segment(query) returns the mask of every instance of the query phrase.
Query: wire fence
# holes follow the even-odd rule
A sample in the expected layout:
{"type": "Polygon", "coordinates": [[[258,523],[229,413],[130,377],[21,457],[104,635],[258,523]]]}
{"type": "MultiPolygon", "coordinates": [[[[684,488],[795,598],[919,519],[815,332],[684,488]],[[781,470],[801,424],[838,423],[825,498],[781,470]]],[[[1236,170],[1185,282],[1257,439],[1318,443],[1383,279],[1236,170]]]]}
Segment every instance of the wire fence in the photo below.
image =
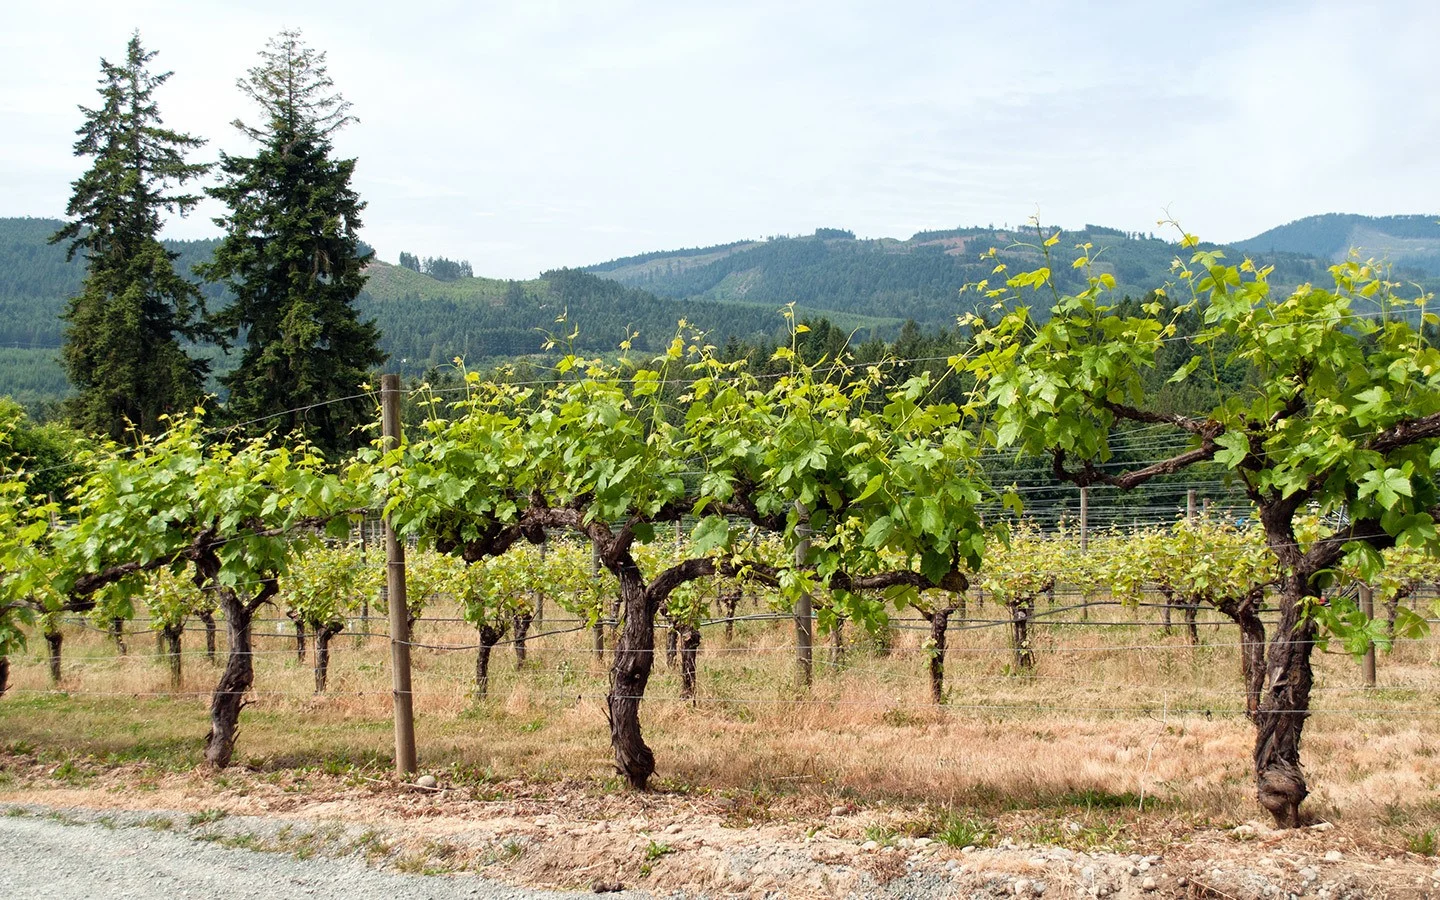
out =
{"type": "MultiPolygon", "coordinates": [[[[937,709],[942,715],[1020,718],[1060,714],[1108,717],[1190,717],[1239,719],[1245,716],[1243,688],[1236,673],[1220,663],[1244,646],[1232,626],[1210,634],[1197,646],[1178,633],[1166,639],[1135,639],[1165,627],[1157,619],[1045,619],[1043,615],[1122,606],[1109,600],[1036,611],[1030,648],[1041,659],[1035,671],[1008,667],[1015,648],[1002,639],[961,642],[958,633],[1010,628],[1011,618],[958,619],[947,631],[958,636],[940,658],[954,665],[944,704],[928,701],[928,667],[937,651],[918,639],[880,647],[859,629],[838,658],[833,647],[821,643],[810,649],[819,676],[810,694],[795,694],[791,668],[800,648],[791,638],[792,613],[763,611],[707,619],[698,625],[705,631],[731,626],[741,631],[736,643],[713,639],[698,648],[700,692],[694,697],[675,691],[672,667],[654,663],[662,681],[641,699],[650,704],[687,704],[699,710],[733,707],[877,710],[937,709]],[[1104,657],[1143,667],[1136,673],[1095,670],[1093,662],[1104,657]],[[762,679],[731,677],[749,659],[765,671],[762,679]],[[1099,640],[1068,641],[1068,635],[1102,635],[1099,640]]],[[[153,654],[96,648],[115,633],[80,618],[64,626],[92,637],[83,651],[64,654],[62,683],[48,687],[37,683],[46,648],[37,645],[25,661],[33,673],[9,692],[20,696],[168,698],[186,702],[215,696],[213,691],[192,684],[223,664],[228,648],[218,639],[215,669],[203,665],[209,651],[189,640],[177,656],[189,673],[186,683],[170,691],[153,685],[177,659],[161,647],[153,654]],[[144,675],[129,688],[106,684],[127,672],[144,675]]],[[[491,683],[525,689],[531,701],[557,706],[617,699],[604,689],[618,621],[567,616],[545,619],[524,637],[525,661],[518,669],[497,665],[491,683]],[[599,629],[605,637],[602,651],[574,635],[599,629]]],[[[1342,682],[1349,663],[1338,661],[1313,689],[1313,716],[1428,721],[1440,718],[1440,636],[1396,640],[1397,652],[1412,657],[1378,689],[1342,682]]],[[[461,616],[431,615],[416,619],[417,634],[405,643],[419,652],[412,695],[420,703],[468,701],[476,690],[476,675],[467,666],[439,668],[424,661],[477,655],[483,644],[452,639],[472,628],[461,616]]],[[[256,686],[245,693],[254,701],[316,701],[317,693],[295,681],[308,675],[316,652],[311,638],[301,665],[292,620],[274,615],[257,621],[252,638],[289,641],[290,647],[261,646],[248,651],[260,670],[256,686]]],[[[388,684],[388,657],[375,651],[392,640],[384,628],[339,635],[331,640],[331,683],[323,697],[385,700],[396,695],[388,684]]],[[[892,632],[930,632],[930,623],[917,617],[899,617],[890,623],[892,632]]],[[[648,653],[669,655],[660,625],[648,653]]],[[[487,646],[492,652],[514,648],[519,641],[514,634],[487,646]]],[[[1131,613],[1153,613],[1165,604],[1141,603],[1131,613]]],[[[193,636],[208,629],[191,624],[182,633],[193,636]]],[[[123,638],[157,632],[125,630],[123,638]]]]}

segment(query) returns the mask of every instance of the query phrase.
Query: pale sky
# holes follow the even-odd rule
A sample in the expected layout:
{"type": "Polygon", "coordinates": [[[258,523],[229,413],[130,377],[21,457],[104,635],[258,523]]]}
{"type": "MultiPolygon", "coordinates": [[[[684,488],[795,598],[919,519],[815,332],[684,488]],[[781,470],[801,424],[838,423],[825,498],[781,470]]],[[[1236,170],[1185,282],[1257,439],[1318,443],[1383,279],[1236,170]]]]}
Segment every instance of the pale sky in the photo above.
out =
{"type": "MultiPolygon", "coordinates": [[[[81,104],[95,105],[100,56],[119,62],[132,29],[174,75],[157,96],[166,125],[209,139],[197,161],[252,149],[229,122],[254,115],[234,85],[276,31],[300,27],[308,43],[328,53],[331,75],[361,121],[338,135],[338,152],[359,158],[354,185],[368,204],[363,235],[389,261],[402,251],[469,260],[478,275],[519,278],[642,252],[843,226],[863,237],[906,237],[921,229],[1022,222],[1037,213],[1048,223],[1152,231],[1167,211],[1206,240],[1233,241],[1306,215],[1336,211],[1379,214],[1440,212],[1440,93],[1433,53],[1440,36],[1440,3],[1192,3],[885,2],[445,2],[248,2],[75,2],[11,4],[0,32],[0,216],[60,216],[83,162],[70,155],[81,104]]],[[[174,237],[214,236],[213,209],[168,226],[174,237]]]]}

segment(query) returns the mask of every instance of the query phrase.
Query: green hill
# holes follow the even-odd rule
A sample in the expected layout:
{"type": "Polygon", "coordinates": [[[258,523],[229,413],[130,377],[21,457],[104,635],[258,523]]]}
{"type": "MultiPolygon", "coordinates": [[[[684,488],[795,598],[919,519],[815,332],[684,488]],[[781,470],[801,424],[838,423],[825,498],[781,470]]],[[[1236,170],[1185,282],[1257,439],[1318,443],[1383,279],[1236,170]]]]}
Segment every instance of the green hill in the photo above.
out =
{"type": "MultiPolygon", "coordinates": [[[[1036,233],[988,227],[919,232],[906,240],[887,238],[860,240],[840,229],[818,229],[816,234],[645,254],[585,267],[588,272],[671,299],[758,303],[774,306],[790,302],[831,313],[849,313],[910,319],[926,326],[949,326],[968,306],[960,288],[993,276],[994,261],[979,258],[993,246],[1012,272],[1042,264],[1036,233]]],[[[1176,245],[1154,237],[1088,224],[1080,229],[1064,231],[1055,251],[1054,277],[1062,291],[1082,288],[1084,275],[1068,266],[1077,244],[1090,243],[1095,247],[1098,271],[1113,275],[1121,291],[1138,297],[1171,279],[1170,264],[1177,254],[1176,245]]],[[[1319,260],[1294,254],[1272,254],[1279,280],[1296,283],[1318,277],[1324,268],[1319,260]]]]}
{"type": "MultiPolygon", "coordinates": [[[[362,316],[376,320],[392,369],[414,375],[459,356],[477,362],[539,353],[547,332],[566,335],[578,328],[576,348],[588,353],[610,352],[630,334],[637,350],[656,350],[669,343],[681,318],[708,332],[718,344],[731,337],[749,340],[775,336],[784,326],[776,306],[762,303],[723,304],[702,300],[677,302],[577,270],[556,270],[526,282],[467,277],[443,282],[409,269],[377,261],[367,269],[369,280],[357,303],[362,316]]],[[[62,341],[65,301],[79,290],[84,273],[83,260],[66,261],[64,248],[45,243],[62,223],[54,219],[0,218],[0,395],[11,395],[30,406],[59,399],[69,388],[55,355],[62,341]]],[[[867,337],[897,334],[903,320],[858,314],[831,316],[837,325],[867,337]]],[[[216,240],[166,242],[180,257],[177,266],[183,272],[212,255],[216,240]]],[[[202,348],[218,374],[229,369],[229,360],[216,348],[202,348]]],[[[208,303],[216,308],[227,302],[223,289],[211,284],[205,288],[208,303]]]]}
{"type": "MultiPolygon", "coordinates": [[[[978,301],[960,288],[983,279],[998,280],[994,262],[980,256],[993,246],[1012,272],[1042,264],[1037,235],[1011,229],[976,227],[920,232],[907,239],[856,239],[851,232],[827,227],[807,236],[740,241],[709,247],[653,252],[578,269],[559,269],[525,282],[466,277],[442,281],[408,268],[377,261],[368,268],[369,281],[358,302],[361,314],[378,322],[392,369],[413,375],[461,356],[476,364],[539,353],[546,334],[566,335],[578,328],[577,349],[587,353],[612,352],[629,334],[640,351],[657,350],[670,340],[681,317],[709,333],[713,341],[775,339],[784,330],[778,307],[795,302],[801,317],[824,317],[857,340],[895,337],[907,319],[927,328],[947,327],[978,301]]],[[[45,241],[62,223],[52,219],[0,219],[0,391],[33,406],[62,397],[68,386],[55,357],[63,335],[59,314],[80,285],[84,266],[45,241]]],[[[1235,245],[1231,257],[1247,253],[1276,266],[1274,280],[1280,287],[1325,279],[1325,266],[1357,244],[1369,255],[1386,255],[1414,277],[1440,280],[1440,226],[1429,216],[1370,217],[1334,214],[1300,220],[1235,245]]],[[[1178,246],[1153,236],[1090,225],[1063,232],[1054,252],[1054,276],[1062,292],[1081,288],[1083,275],[1068,265],[1077,244],[1092,243],[1099,271],[1113,275],[1121,292],[1137,297],[1169,281],[1178,246]]],[[[183,272],[212,254],[216,241],[169,241],[183,272]]],[[[202,348],[218,373],[229,369],[229,360],[214,348],[202,348]]],[[[223,290],[207,285],[207,302],[216,307],[226,302],[223,290]]]]}
{"type": "Polygon", "coordinates": [[[1234,244],[1238,249],[1257,254],[1280,252],[1309,255],[1333,262],[1343,260],[1354,247],[1364,258],[1375,257],[1387,259],[1398,268],[1429,276],[1440,276],[1440,215],[1411,215],[1376,217],[1348,214],[1326,214],[1305,218],[1268,230],[1257,236],[1234,244]]]}
{"type": "MultiPolygon", "coordinates": [[[[447,363],[458,354],[469,360],[505,358],[538,353],[547,333],[565,336],[578,327],[577,348],[589,353],[609,353],[630,335],[636,350],[659,350],[669,343],[681,318],[706,332],[718,344],[731,337],[749,340],[775,336],[784,326],[776,306],[758,303],[724,304],[702,300],[674,301],[575,269],[554,270],[530,281],[504,281],[474,277],[441,282],[407,268],[377,262],[368,269],[369,281],[359,303],[362,315],[373,317],[382,330],[382,345],[405,370],[447,363]]],[[[898,332],[902,320],[860,315],[833,317],[839,326],[871,336],[889,337],[898,332]]]]}

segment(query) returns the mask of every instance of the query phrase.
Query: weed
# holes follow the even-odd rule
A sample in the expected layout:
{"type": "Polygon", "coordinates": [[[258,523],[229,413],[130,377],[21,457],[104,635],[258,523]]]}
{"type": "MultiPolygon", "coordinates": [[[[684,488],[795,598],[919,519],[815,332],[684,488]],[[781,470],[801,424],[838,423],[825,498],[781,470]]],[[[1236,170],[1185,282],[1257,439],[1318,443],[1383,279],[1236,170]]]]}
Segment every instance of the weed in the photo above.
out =
{"type": "Polygon", "coordinates": [[[225,818],[228,814],[226,811],[218,809],[208,809],[188,816],[188,824],[193,827],[217,822],[225,818]]]}
{"type": "Polygon", "coordinates": [[[321,770],[324,774],[337,777],[345,775],[351,771],[353,767],[349,761],[345,759],[336,757],[327,757],[322,761],[321,770]]]}
{"type": "Polygon", "coordinates": [[[923,720],[912,711],[898,707],[887,710],[882,716],[882,720],[885,724],[897,727],[903,727],[921,724],[923,720]]]}
{"type": "Polygon", "coordinates": [[[958,848],[969,846],[984,846],[994,835],[994,825],[972,818],[951,814],[941,824],[934,834],[934,838],[949,847],[958,848]]]}
{"type": "MultiPolygon", "coordinates": [[[[1117,793],[1090,788],[1078,791],[1073,791],[1058,795],[1055,799],[1054,804],[1079,807],[1089,810],[1114,810],[1140,807],[1140,798],[1136,793],[1129,791],[1117,793]]],[[[1160,803],[1152,797],[1147,799],[1147,806],[1154,807],[1160,803]]]]}
{"type": "Polygon", "coordinates": [[[66,759],[51,771],[51,776],[55,779],[72,785],[79,784],[94,778],[94,774],[86,771],[77,766],[73,759],[66,759]]]}
{"type": "Polygon", "coordinates": [[[1407,848],[1409,852],[1419,855],[1429,857],[1440,854],[1440,829],[1433,828],[1415,833],[1406,835],[1407,848]]]}
{"type": "Polygon", "coordinates": [[[771,808],[771,799],[767,794],[758,791],[740,793],[733,806],[722,821],[722,826],[730,828],[742,828],[774,821],[777,816],[771,808]]]}
{"type": "Polygon", "coordinates": [[[367,830],[356,839],[350,848],[351,852],[357,851],[363,853],[367,861],[372,863],[389,855],[393,849],[393,845],[383,839],[376,830],[367,830]]]}
{"type": "Polygon", "coordinates": [[[898,837],[898,833],[892,826],[885,824],[874,824],[867,826],[864,830],[864,836],[867,841],[873,841],[882,846],[893,846],[898,837]]]}
{"type": "Polygon", "coordinates": [[[667,844],[651,840],[648,844],[645,851],[645,858],[647,862],[652,862],[661,858],[675,851],[667,844]]]}
{"type": "Polygon", "coordinates": [[[138,823],[140,827],[144,827],[157,831],[163,831],[170,830],[174,825],[173,820],[168,817],[159,815],[152,815],[143,819],[138,823]]]}
{"type": "Polygon", "coordinates": [[[263,840],[256,835],[251,833],[226,834],[216,831],[207,831],[196,835],[195,839],[234,849],[242,849],[256,851],[275,849],[265,844],[263,840]]]}
{"type": "Polygon", "coordinates": [[[424,874],[428,864],[428,859],[424,854],[407,852],[400,855],[393,863],[396,870],[408,874],[424,874]]]}

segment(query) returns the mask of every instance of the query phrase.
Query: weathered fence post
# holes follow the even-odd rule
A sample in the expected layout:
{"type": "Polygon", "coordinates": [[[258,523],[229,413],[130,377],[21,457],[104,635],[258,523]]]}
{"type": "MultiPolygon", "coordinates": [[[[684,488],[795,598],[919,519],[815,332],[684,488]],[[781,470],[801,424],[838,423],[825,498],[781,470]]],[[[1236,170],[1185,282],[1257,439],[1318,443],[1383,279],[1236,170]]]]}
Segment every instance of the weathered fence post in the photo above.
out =
{"type": "MultiPolygon", "coordinates": [[[[796,600],[794,614],[799,685],[807,690],[813,682],[813,608],[811,595],[807,592],[801,594],[796,600]]],[[[798,540],[795,553],[796,566],[803,566],[807,561],[810,548],[810,530],[808,522],[808,512],[798,500],[794,506],[800,521],[797,530],[798,540]]]]}
{"type": "MultiPolygon", "coordinates": [[[[411,674],[410,642],[404,548],[387,516],[385,523],[386,582],[392,657],[392,680],[397,773],[404,777],[417,771],[411,674]]],[[[382,431],[385,450],[397,449],[401,444],[400,391],[398,374],[386,374],[381,377],[382,431]]]]}
{"type": "MultiPolygon", "coordinates": [[[[1373,688],[1377,683],[1376,660],[1375,644],[1371,641],[1368,645],[1362,661],[1362,672],[1366,686],[1373,688]]],[[[1370,585],[1361,582],[1358,586],[1358,599],[1361,610],[1368,619],[1373,619],[1374,614],[1373,591],[1370,585]]]]}

